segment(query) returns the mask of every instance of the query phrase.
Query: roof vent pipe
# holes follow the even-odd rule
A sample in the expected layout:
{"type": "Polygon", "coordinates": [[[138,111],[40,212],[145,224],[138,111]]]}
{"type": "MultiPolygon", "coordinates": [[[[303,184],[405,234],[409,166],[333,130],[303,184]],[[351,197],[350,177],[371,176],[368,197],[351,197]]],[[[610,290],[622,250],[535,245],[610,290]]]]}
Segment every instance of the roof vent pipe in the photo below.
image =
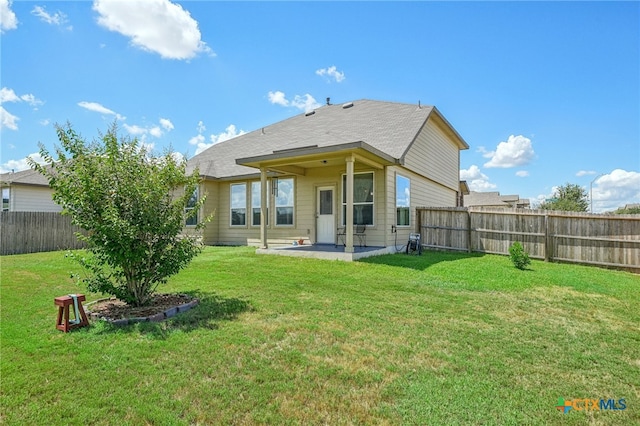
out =
{"type": "Polygon", "coordinates": [[[331,105],[330,102],[330,97],[327,97],[326,100],[326,105],[331,105]]]}

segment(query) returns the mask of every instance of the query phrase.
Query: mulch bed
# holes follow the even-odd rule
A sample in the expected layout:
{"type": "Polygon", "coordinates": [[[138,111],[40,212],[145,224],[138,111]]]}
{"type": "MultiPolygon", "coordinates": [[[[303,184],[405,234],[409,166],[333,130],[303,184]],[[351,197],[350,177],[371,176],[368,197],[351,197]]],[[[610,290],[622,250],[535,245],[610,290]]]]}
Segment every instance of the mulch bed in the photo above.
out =
{"type": "Polygon", "coordinates": [[[99,319],[108,321],[118,325],[122,325],[130,323],[150,321],[160,321],[173,316],[179,312],[183,312],[198,304],[198,299],[184,294],[156,294],[149,305],[141,307],[135,307],[127,304],[119,299],[113,298],[100,300],[86,305],[87,312],[92,319],[99,319]]]}

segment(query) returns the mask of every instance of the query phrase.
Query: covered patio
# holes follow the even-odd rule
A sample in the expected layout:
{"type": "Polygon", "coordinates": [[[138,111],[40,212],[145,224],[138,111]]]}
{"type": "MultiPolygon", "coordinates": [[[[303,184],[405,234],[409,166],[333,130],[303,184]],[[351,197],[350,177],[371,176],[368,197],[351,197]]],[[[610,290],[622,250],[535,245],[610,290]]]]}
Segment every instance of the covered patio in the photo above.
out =
{"type": "MultiPolygon", "coordinates": [[[[387,166],[398,164],[398,160],[361,141],[323,146],[313,145],[273,151],[273,153],[259,156],[235,159],[237,164],[254,168],[260,170],[260,253],[279,254],[346,260],[351,260],[386,253],[386,247],[357,247],[354,243],[358,221],[354,216],[354,204],[359,200],[354,198],[354,177],[357,163],[370,170],[384,171],[387,166]],[[267,209],[269,192],[268,177],[276,178],[280,176],[292,175],[300,177],[307,176],[311,170],[322,170],[332,166],[343,166],[345,171],[345,209],[343,225],[344,231],[344,245],[332,246],[325,244],[318,244],[311,246],[319,249],[313,250],[307,246],[276,248],[277,253],[272,253],[268,243],[267,209]],[[344,254],[338,257],[338,253],[344,254]]],[[[316,233],[325,228],[334,236],[338,226],[337,217],[331,216],[332,220],[323,226],[319,223],[316,233]]],[[[336,187],[339,183],[333,175],[324,180],[327,184],[336,187]]],[[[315,216],[318,218],[322,208],[316,205],[315,216]]],[[[331,198],[331,211],[335,207],[331,198]]],[[[383,194],[380,199],[385,199],[383,194]]]]}
{"type": "Polygon", "coordinates": [[[321,259],[329,260],[354,261],[363,258],[391,253],[395,252],[394,247],[365,247],[353,246],[353,252],[346,252],[343,245],[336,246],[331,244],[309,244],[311,245],[284,246],[264,248],[258,248],[256,254],[264,254],[321,259]]]}

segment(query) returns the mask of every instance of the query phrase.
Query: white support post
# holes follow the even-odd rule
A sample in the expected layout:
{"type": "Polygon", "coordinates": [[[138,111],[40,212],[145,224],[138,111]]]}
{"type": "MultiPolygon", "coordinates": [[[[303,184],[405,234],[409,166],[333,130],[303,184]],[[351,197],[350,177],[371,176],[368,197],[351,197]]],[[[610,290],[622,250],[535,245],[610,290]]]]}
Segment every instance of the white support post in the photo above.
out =
{"type": "Polygon", "coordinates": [[[266,249],[268,248],[267,237],[267,222],[268,200],[268,193],[269,189],[267,186],[267,168],[261,168],[261,194],[260,217],[260,228],[261,248],[266,249]]]}
{"type": "Polygon", "coordinates": [[[353,238],[353,196],[354,174],[354,159],[353,155],[346,158],[346,198],[345,237],[345,244],[346,242],[345,251],[347,253],[354,253],[353,238]]]}

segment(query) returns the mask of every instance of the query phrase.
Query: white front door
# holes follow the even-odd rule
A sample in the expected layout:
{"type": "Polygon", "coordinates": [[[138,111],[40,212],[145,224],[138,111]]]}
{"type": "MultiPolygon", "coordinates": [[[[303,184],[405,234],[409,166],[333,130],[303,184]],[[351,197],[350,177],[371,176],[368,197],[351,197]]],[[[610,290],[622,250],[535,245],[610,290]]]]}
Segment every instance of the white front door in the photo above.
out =
{"type": "Polygon", "coordinates": [[[316,227],[317,231],[316,242],[322,244],[335,244],[335,238],[334,199],[334,187],[328,186],[330,187],[321,187],[317,188],[317,214],[316,227]]]}

